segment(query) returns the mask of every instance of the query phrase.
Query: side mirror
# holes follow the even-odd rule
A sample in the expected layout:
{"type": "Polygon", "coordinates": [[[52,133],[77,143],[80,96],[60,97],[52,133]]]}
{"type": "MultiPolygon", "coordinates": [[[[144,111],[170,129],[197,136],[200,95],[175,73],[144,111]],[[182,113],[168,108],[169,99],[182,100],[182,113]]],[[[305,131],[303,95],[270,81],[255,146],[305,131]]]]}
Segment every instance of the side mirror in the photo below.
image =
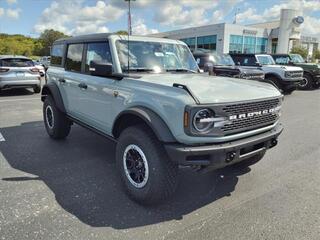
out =
{"type": "Polygon", "coordinates": [[[91,75],[95,76],[108,77],[112,76],[112,69],[113,71],[112,65],[113,64],[101,61],[91,61],[89,66],[89,70],[91,74],[91,75]]]}
{"type": "Polygon", "coordinates": [[[240,62],[239,61],[235,64],[239,66],[240,66],[240,62]]]}

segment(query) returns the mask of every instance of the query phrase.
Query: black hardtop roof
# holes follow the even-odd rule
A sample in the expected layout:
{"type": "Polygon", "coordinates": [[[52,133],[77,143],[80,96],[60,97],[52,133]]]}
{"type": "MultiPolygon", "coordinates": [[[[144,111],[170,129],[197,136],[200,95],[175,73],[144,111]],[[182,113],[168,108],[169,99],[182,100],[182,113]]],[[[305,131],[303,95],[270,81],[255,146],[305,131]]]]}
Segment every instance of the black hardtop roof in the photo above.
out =
{"type": "Polygon", "coordinates": [[[234,56],[254,56],[257,54],[251,53],[229,53],[229,55],[234,56]]]}
{"type": "Polygon", "coordinates": [[[290,56],[290,54],[286,53],[278,53],[276,54],[269,54],[272,56],[281,56],[285,55],[286,56],[290,56]]]}
{"type": "Polygon", "coordinates": [[[54,42],[54,46],[56,44],[63,44],[76,43],[94,41],[100,41],[107,40],[107,38],[113,33],[99,33],[97,34],[93,34],[83,35],[72,37],[59,39],[54,42]]]}

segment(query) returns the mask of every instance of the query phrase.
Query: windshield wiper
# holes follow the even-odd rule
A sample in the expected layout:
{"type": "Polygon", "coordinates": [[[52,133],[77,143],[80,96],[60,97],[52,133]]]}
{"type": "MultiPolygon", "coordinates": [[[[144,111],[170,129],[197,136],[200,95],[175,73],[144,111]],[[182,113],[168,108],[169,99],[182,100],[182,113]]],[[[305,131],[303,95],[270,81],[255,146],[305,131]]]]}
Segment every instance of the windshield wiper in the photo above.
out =
{"type": "Polygon", "coordinates": [[[143,68],[130,68],[129,70],[127,69],[123,69],[124,72],[153,72],[154,70],[155,69],[143,68]]]}
{"type": "Polygon", "coordinates": [[[198,73],[196,71],[185,68],[177,68],[175,69],[166,69],[167,72],[187,72],[198,73]]]}

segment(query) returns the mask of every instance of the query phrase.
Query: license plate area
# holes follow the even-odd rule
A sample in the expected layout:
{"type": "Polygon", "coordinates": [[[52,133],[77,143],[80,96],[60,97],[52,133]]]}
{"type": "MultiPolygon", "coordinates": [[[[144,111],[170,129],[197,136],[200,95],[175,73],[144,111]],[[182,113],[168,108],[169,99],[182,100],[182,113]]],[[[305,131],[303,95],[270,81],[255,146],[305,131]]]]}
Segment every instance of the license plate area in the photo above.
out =
{"type": "Polygon", "coordinates": [[[25,73],[21,72],[16,72],[16,77],[22,78],[20,77],[25,77],[25,73]]]}

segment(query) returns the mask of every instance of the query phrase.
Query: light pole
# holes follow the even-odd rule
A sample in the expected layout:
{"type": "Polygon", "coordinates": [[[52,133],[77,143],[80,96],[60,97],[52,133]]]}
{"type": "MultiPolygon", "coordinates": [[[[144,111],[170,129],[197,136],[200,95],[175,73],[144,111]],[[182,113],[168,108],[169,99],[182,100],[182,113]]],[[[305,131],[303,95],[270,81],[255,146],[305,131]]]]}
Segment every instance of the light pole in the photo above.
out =
{"type": "Polygon", "coordinates": [[[132,31],[131,20],[131,1],[136,1],[134,0],[125,0],[125,2],[128,2],[128,35],[132,35],[132,31]]]}

